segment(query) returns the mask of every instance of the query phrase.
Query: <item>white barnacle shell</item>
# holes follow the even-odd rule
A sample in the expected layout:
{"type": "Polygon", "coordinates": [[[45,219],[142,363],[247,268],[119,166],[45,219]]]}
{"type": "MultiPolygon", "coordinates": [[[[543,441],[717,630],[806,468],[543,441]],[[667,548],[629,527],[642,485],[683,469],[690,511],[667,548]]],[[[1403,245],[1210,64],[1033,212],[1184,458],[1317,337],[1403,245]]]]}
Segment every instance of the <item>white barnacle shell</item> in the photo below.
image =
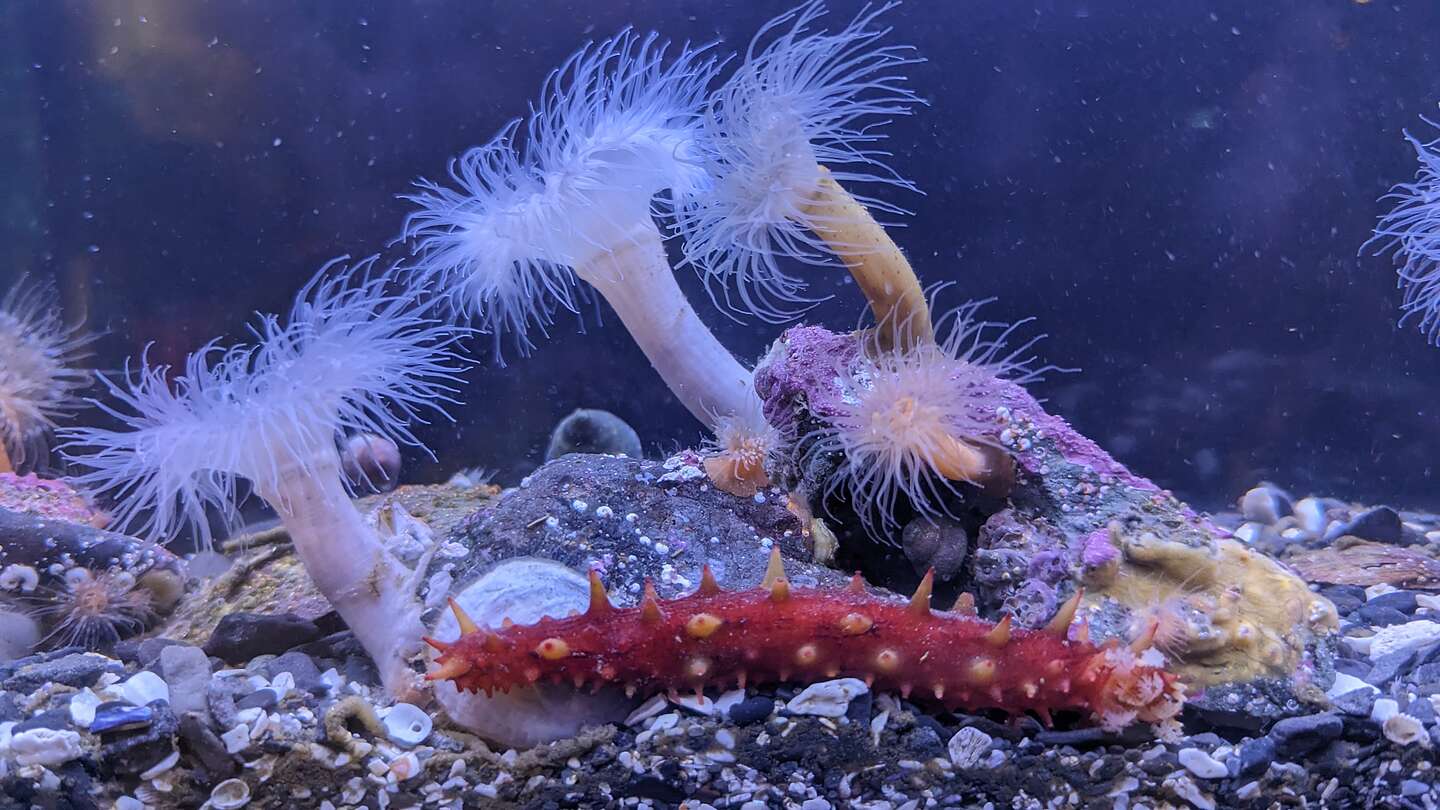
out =
{"type": "MultiPolygon", "coordinates": [[[[594,695],[562,685],[544,684],[497,693],[490,697],[478,693],[460,692],[451,681],[440,681],[435,688],[436,697],[453,721],[492,742],[520,749],[574,736],[586,726],[622,721],[635,704],[616,688],[604,688],[594,695]]],[[[518,624],[531,624],[545,617],[561,617],[585,611],[589,601],[588,579],[575,570],[554,561],[534,558],[520,558],[504,561],[455,595],[456,601],[480,627],[499,628],[506,617],[518,624]]],[[[431,635],[447,642],[459,637],[459,626],[453,613],[446,612],[437,622],[431,635]]]]}
{"type": "Polygon", "coordinates": [[[1418,741],[1424,742],[1428,740],[1428,736],[1422,722],[1415,717],[1404,713],[1396,713],[1383,722],[1382,729],[1385,737],[1395,744],[1402,746],[1408,746],[1418,741]]]}
{"type": "Polygon", "coordinates": [[[10,564],[0,571],[0,590],[9,591],[19,591],[28,593],[34,590],[38,585],[39,579],[37,571],[31,566],[20,564],[10,564]]]}

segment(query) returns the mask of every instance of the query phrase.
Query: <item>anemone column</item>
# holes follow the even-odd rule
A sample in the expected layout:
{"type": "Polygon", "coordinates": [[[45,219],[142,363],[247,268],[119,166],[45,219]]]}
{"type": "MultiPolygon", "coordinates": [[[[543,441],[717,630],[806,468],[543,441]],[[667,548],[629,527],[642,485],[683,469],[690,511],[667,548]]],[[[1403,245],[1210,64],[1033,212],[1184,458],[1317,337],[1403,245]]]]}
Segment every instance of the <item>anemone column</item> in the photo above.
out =
{"type": "Polygon", "coordinates": [[[346,432],[373,433],[418,446],[409,428],[425,409],[440,410],[458,370],[452,348],[461,333],[431,321],[412,305],[410,294],[388,294],[389,273],[372,273],[373,259],[327,278],[328,265],[300,294],[287,321],[264,315],[255,329],[259,344],[222,350],[210,346],[190,356],[184,374],[171,385],[166,368],[145,364],[124,385],[108,382],[119,407],[107,407],[126,429],[79,428],[66,431],[65,455],[85,472],[74,479],[81,485],[119,499],[118,518],[127,524],[148,513],[140,531],[165,537],[186,520],[208,541],[208,511],[217,508],[233,518],[236,481],[244,478],[279,513],[309,574],[374,660],[386,687],[399,697],[413,697],[420,686],[408,660],[418,649],[422,629],[414,596],[414,575],[390,554],[353,505],[343,483],[335,437],[346,432]]]}

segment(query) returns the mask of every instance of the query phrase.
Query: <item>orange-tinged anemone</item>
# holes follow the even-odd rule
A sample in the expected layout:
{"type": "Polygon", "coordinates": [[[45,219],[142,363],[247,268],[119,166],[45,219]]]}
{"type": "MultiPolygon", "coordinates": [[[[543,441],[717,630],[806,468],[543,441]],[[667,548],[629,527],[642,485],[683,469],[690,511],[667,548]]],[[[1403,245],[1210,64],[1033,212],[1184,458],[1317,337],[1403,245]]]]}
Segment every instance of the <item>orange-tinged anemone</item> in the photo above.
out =
{"type": "Polygon", "coordinates": [[[765,420],[757,400],[752,408],[743,413],[725,416],[716,420],[715,441],[705,448],[704,467],[712,483],[720,490],[739,497],[750,497],[772,482],[765,467],[768,455],[778,442],[778,434],[765,420]]]}
{"type": "Polygon", "coordinates": [[[151,590],[137,586],[135,578],[127,572],[116,570],[94,574],[87,570],[78,568],[68,573],[65,591],[53,594],[54,604],[39,611],[53,621],[53,628],[45,639],[46,643],[55,648],[74,645],[93,650],[106,649],[121,639],[142,631],[156,616],[151,590]]]}
{"type": "Polygon", "coordinates": [[[29,284],[23,279],[0,301],[0,472],[10,472],[15,467],[38,460],[46,453],[46,440],[56,418],[66,414],[78,391],[90,383],[89,373],[75,367],[91,337],[80,332],[78,327],[66,325],[58,308],[52,302],[54,290],[48,283],[29,284]]]}
{"type": "Polygon", "coordinates": [[[998,380],[1034,381],[1044,369],[1032,372],[1027,354],[1037,337],[1010,351],[1004,344],[1017,326],[980,321],[974,316],[982,302],[972,302],[948,313],[936,325],[943,338],[939,343],[921,342],[909,348],[881,349],[902,344],[878,338],[903,331],[903,324],[882,324],[870,337],[860,358],[836,376],[844,394],[830,424],[811,435],[810,453],[840,453],[844,459],[831,484],[831,494],[847,498],[873,536],[883,537],[894,533],[898,505],[903,498],[917,514],[933,519],[949,513],[955,484],[970,484],[997,495],[1005,494],[1013,477],[1013,462],[997,438],[998,380]]]}

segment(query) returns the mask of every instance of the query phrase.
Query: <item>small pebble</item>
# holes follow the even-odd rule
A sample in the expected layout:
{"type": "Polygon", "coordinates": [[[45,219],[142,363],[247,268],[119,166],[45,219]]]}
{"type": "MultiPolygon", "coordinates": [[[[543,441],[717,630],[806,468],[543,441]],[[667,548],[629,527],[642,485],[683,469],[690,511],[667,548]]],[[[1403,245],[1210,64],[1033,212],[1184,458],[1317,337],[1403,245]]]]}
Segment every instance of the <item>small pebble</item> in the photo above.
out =
{"type": "Polygon", "coordinates": [[[837,718],[845,715],[851,701],[856,697],[869,692],[869,688],[863,681],[853,678],[842,678],[813,684],[807,687],[798,695],[787,703],[786,708],[791,714],[817,716],[837,718]]]}
{"type": "Polygon", "coordinates": [[[170,697],[169,688],[161,677],[147,670],[142,670],[124,682],[120,688],[120,695],[127,701],[138,706],[144,706],[156,700],[163,700],[168,702],[170,697]]]}
{"type": "Polygon", "coordinates": [[[968,726],[956,732],[950,739],[947,747],[950,761],[955,767],[968,769],[976,767],[983,758],[988,754],[993,743],[993,738],[979,729],[972,726],[968,726]]]}
{"type": "Polygon", "coordinates": [[[1187,747],[1179,749],[1177,756],[1180,764],[1197,777],[1209,780],[1223,779],[1229,775],[1226,765],[1214,758],[1209,754],[1198,748],[1187,747]]]}

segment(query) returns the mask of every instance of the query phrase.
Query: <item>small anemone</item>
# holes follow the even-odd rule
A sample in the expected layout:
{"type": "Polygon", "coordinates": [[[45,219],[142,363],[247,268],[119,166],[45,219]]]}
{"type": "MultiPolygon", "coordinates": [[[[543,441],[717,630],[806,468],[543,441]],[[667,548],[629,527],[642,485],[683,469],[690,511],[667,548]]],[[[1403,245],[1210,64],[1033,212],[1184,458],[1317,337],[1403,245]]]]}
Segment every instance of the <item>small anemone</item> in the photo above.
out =
{"type": "MultiPolygon", "coordinates": [[[[903,85],[902,67],[920,61],[907,46],[875,46],[888,31],[871,25],[896,3],[867,8],[837,33],[811,27],[827,11],[820,0],[813,0],[770,21],[753,39],[743,64],[711,97],[706,118],[705,158],[713,183],[684,202],[676,223],[686,239],[685,258],[706,271],[708,291],[727,310],[773,322],[789,320],[814,301],[803,296],[804,281],[781,270],[776,257],[788,256],[810,264],[830,264],[837,246],[820,235],[838,233],[848,212],[824,203],[823,183],[830,179],[848,187],[881,185],[916,190],[884,163],[889,154],[872,146],[884,137],[877,128],[887,117],[906,114],[921,100],[903,85]]],[[[870,209],[900,216],[908,211],[877,198],[857,195],[853,199],[870,209]]],[[[851,245],[860,252],[869,246],[851,245]]]]}
{"type": "Polygon", "coordinates": [[[986,489],[1010,470],[1011,462],[995,436],[1002,380],[1024,385],[1037,380],[1052,367],[1036,369],[1029,349],[1044,336],[1035,336],[1012,350],[1006,343],[1027,320],[1010,325],[976,319],[977,311],[986,301],[966,303],[943,316],[936,324],[936,333],[946,335],[939,343],[924,342],[904,350],[881,350],[880,330],[903,330],[903,324],[884,324],[866,340],[865,352],[847,369],[838,370],[837,380],[842,387],[839,410],[826,425],[801,441],[809,454],[836,453],[844,459],[831,481],[829,494],[846,497],[873,538],[893,537],[898,526],[897,510],[902,498],[919,515],[933,520],[942,515],[953,517],[950,506],[960,482],[986,489]]]}
{"type": "Polygon", "coordinates": [[[150,590],[138,586],[133,575],[122,570],[112,570],[94,574],[86,569],[76,568],[67,573],[65,588],[49,594],[50,604],[38,611],[53,628],[43,641],[50,647],[80,646],[90,650],[103,650],[112,647],[117,641],[142,631],[156,618],[156,612],[150,590]]]}
{"type": "Polygon", "coordinates": [[[16,466],[42,458],[46,452],[47,438],[57,419],[68,414],[78,392],[91,382],[90,372],[76,368],[93,336],[82,333],[79,326],[66,325],[59,309],[54,303],[54,290],[51,282],[29,283],[23,277],[0,302],[0,451],[16,466]]]}
{"type": "Polygon", "coordinates": [[[751,497],[771,482],[766,466],[769,453],[780,444],[779,434],[765,419],[758,399],[746,411],[717,418],[714,423],[714,439],[703,448],[704,467],[712,483],[720,490],[739,497],[751,497]]]}
{"type": "Polygon", "coordinates": [[[416,182],[419,192],[405,197],[419,207],[407,217],[402,238],[414,240],[414,271],[439,286],[483,330],[494,334],[498,358],[503,335],[512,334],[522,354],[534,346],[526,334],[531,327],[546,332],[558,308],[575,311],[588,294],[576,282],[575,270],[593,267],[597,255],[610,253],[647,236],[634,231],[666,211],[660,192],[685,197],[706,180],[696,141],[704,92],[717,67],[704,48],[682,47],[673,58],[655,33],[642,37],[628,30],[615,37],[582,48],[546,79],[541,100],[528,119],[523,149],[514,145],[520,121],[510,122],[492,141],[451,162],[449,174],[454,187],[423,179],[416,182]]]}
{"type": "MultiPolygon", "coordinates": [[[[1402,322],[1412,317],[1419,318],[1419,328],[1433,344],[1440,344],[1440,138],[1423,142],[1406,131],[1404,135],[1414,149],[1420,165],[1414,182],[1397,184],[1384,199],[1395,201],[1394,208],[1381,218],[1371,238],[1361,250],[1377,245],[1377,255],[1389,251],[1400,266],[1398,284],[1403,289],[1402,322]]],[[[1438,125],[1423,118],[1432,127],[1438,125]]]]}

